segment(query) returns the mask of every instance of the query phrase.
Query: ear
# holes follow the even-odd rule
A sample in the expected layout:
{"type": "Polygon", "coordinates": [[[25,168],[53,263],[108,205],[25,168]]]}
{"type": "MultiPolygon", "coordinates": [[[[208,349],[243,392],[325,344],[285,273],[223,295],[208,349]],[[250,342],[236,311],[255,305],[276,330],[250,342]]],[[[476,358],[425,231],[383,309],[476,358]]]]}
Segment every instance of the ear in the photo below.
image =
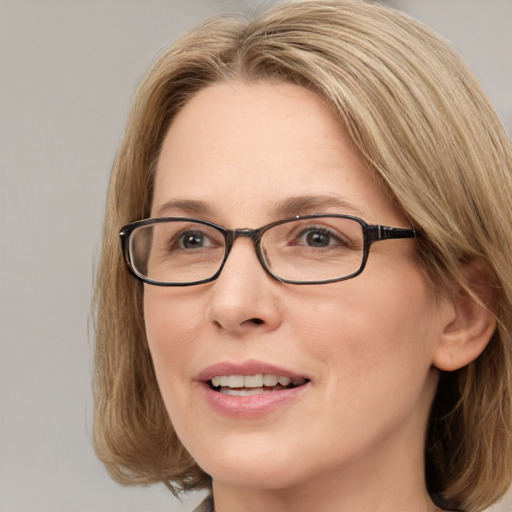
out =
{"type": "Polygon", "coordinates": [[[493,275],[486,265],[476,260],[464,265],[462,276],[466,286],[457,285],[457,290],[452,297],[445,298],[450,302],[450,309],[449,319],[444,326],[439,342],[434,352],[433,365],[441,370],[448,371],[456,370],[465,366],[477,358],[483,351],[492,337],[496,327],[496,320],[493,312],[496,302],[493,290],[493,275]]]}

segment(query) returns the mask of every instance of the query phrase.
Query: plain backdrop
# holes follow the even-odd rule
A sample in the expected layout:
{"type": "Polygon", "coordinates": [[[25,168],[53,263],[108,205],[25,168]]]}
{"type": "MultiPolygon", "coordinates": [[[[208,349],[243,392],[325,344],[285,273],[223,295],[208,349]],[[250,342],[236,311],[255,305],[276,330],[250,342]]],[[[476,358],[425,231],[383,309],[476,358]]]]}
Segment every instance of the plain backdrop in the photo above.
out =
{"type": "MultiPolygon", "coordinates": [[[[112,482],[93,454],[91,439],[91,399],[90,392],[92,341],[88,326],[89,305],[108,177],[133,91],[159,50],[185,30],[218,10],[239,6],[241,2],[210,0],[0,0],[0,294],[0,512],[168,512],[191,509],[199,496],[181,504],[162,487],[143,489],[125,489],[112,482]]],[[[431,25],[451,40],[475,70],[510,132],[512,128],[512,0],[397,0],[390,2],[431,25]]],[[[512,511],[512,504],[505,501],[493,510],[512,511]]]]}

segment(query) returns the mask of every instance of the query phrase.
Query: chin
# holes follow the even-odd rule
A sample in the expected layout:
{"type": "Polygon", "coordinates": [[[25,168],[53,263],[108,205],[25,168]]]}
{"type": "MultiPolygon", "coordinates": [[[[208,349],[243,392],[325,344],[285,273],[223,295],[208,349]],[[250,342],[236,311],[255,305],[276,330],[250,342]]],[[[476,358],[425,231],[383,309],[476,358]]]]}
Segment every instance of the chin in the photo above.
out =
{"type": "Polygon", "coordinates": [[[239,462],[237,463],[229,463],[222,466],[215,464],[208,473],[214,482],[220,483],[241,489],[276,490],[280,490],[289,489],[300,483],[306,479],[296,474],[290,474],[289,470],[284,468],[280,469],[269,467],[269,464],[261,463],[256,467],[249,467],[239,462]]]}
{"type": "Polygon", "coordinates": [[[228,447],[225,442],[223,450],[203,451],[196,459],[198,464],[214,481],[239,488],[272,490],[290,488],[311,475],[302,475],[304,467],[304,457],[299,457],[297,450],[289,450],[288,454],[283,451],[279,452],[276,447],[268,444],[255,444],[255,450],[240,449],[235,446],[228,447]],[[268,449],[260,449],[265,445],[268,449]]]}

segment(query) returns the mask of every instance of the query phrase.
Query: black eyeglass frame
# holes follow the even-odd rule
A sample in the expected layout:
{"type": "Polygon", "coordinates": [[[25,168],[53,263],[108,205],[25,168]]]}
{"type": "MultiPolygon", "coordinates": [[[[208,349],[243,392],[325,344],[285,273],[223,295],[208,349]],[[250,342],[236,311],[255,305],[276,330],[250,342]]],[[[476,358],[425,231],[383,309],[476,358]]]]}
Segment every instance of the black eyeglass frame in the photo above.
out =
{"type": "Polygon", "coordinates": [[[253,241],[258,260],[265,271],[273,278],[286,284],[303,285],[311,285],[326,284],[348,280],[362,273],[366,265],[371,245],[376,241],[413,238],[417,236],[417,232],[411,228],[401,228],[369,224],[359,217],[339,214],[310,214],[312,215],[297,216],[279,220],[256,229],[244,228],[232,230],[208,221],[193,218],[181,217],[172,217],[150,218],[133,222],[122,227],[119,232],[122,252],[126,263],[130,271],[137,279],[148,284],[159,286],[192,286],[212,282],[218,278],[227,260],[235,240],[242,237],[249,238],[253,241]],[[363,248],[362,261],[358,270],[349,275],[334,279],[315,281],[298,281],[281,278],[272,272],[265,259],[261,246],[261,240],[264,233],[275,226],[291,222],[317,218],[341,218],[355,221],[361,225],[363,233],[363,248]],[[217,272],[209,278],[197,281],[181,283],[171,283],[152,280],[138,273],[134,268],[131,261],[129,242],[131,233],[139,227],[166,222],[192,222],[204,225],[215,229],[221,233],[225,240],[225,250],[223,259],[217,272]]]}

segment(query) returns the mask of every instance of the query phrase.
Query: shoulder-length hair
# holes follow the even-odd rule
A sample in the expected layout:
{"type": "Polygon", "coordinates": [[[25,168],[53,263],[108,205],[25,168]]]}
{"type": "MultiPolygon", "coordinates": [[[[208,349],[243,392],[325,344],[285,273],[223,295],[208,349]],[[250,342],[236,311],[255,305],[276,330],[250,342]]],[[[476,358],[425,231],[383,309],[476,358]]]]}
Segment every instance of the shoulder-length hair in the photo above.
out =
{"type": "Polygon", "coordinates": [[[331,107],[359,149],[369,169],[418,230],[418,254],[433,290],[461,288],[472,291],[461,273],[461,264],[475,259],[485,264],[493,276],[497,330],[481,356],[462,370],[442,374],[429,421],[425,452],[428,491],[470,512],[482,510],[503,495],[512,477],[512,150],[506,132],[470,71],[445,41],[424,26],[397,11],[355,0],[304,0],[278,4],[251,20],[226,17],[216,18],[191,31],[161,55],[137,90],[111,176],[95,296],[96,352],[94,437],[97,453],[115,479],[126,484],[165,483],[174,493],[208,486],[210,480],[183,448],[173,429],[160,395],[145,335],[141,285],[126,269],[117,243],[120,226],[149,216],[156,163],[165,134],[178,110],[201,89],[222,81],[287,81],[313,90],[331,107]]]}

